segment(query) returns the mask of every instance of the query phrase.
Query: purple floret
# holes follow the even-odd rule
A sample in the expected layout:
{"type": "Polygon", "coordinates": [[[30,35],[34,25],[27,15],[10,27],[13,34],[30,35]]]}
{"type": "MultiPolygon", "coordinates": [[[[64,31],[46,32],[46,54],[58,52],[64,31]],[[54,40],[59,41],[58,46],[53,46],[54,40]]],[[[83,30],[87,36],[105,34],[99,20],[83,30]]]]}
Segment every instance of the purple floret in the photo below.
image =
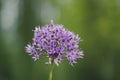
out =
{"type": "MultiPolygon", "coordinates": [[[[33,41],[32,45],[28,44],[26,47],[26,52],[30,54],[34,60],[35,61],[39,59],[40,55],[42,56],[42,55],[47,57],[51,60],[53,60],[57,63],[59,63],[66,58],[69,62],[71,64],[76,63],[76,59],[78,58],[82,58],[83,56],[83,52],[78,49],[78,44],[80,40],[80,38],[78,34],[76,35],[72,32],[64,28],[63,29],[63,25],[57,25],[52,22],[54,21],[51,21],[51,23],[42,27],[43,28],[37,27],[35,28],[34,33],[33,41]]],[[[48,63],[47,61],[47,65],[49,63],[50,65],[50,61],[48,63]]]]}

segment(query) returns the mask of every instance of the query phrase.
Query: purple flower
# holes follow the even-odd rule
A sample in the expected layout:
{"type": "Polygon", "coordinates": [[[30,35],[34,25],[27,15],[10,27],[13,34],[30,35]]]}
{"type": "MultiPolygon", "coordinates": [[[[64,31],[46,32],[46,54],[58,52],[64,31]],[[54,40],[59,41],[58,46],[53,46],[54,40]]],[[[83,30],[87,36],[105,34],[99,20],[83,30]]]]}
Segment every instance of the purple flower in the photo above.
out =
{"type": "Polygon", "coordinates": [[[28,55],[33,55],[36,51],[33,45],[32,47],[29,43],[25,48],[26,48],[26,52],[30,54],[28,55]]]}
{"type": "Polygon", "coordinates": [[[44,26],[42,28],[38,27],[35,28],[34,33],[33,41],[31,45],[29,43],[26,47],[26,52],[30,54],[28,55],[31,55],[34,60],[34,61],[38,60],[40,56],[44,56],[50,59],[48,60],[50,61],[46,62],[46,64],[50,64],[51,62],[52,59],[56,64],[61,63],[61,61],[65,59],[66,58],[72,66],[73,63],[76,63],[76,59],[81,58],[83,58],[83,51],[80,51],[78,48],[78,44],[80,40],[80,38],[78,34],[76,35],[72,32],[64,28],[63,29],[63,25],[57,25],[52,22],[54,21],[51,21],[51,23],[44,26]]]}

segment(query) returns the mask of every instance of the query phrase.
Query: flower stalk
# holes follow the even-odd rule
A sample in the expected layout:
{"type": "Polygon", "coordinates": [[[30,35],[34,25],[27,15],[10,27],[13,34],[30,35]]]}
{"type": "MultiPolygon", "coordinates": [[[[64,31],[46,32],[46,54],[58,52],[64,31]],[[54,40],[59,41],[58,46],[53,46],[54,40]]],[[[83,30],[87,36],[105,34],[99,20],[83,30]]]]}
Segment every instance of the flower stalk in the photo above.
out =
{"type": "Polygon", "coordinates": [[[50,64],[51,67],[50,68],[49,79],[49,80],[53,80],[52,74],[53,74],[54,62],[53,58],[51,61],[51,66],[50,64]]]}

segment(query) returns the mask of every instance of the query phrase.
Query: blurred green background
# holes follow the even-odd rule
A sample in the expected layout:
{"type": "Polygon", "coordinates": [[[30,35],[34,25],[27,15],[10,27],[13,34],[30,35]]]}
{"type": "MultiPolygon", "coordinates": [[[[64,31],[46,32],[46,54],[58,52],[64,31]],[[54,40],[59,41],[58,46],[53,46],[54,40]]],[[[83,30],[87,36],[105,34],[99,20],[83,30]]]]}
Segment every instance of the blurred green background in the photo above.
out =
{"type": "Polygon", "coordinates": [[[67,28],[72,31],[76,34],[78,33],[83,41],[80,43],[80,47],[83,50],[85,55],[83,59],[81,59],[77,60],[78,63],[73,66],[73,67],[69,65],[67,61],[63,61],[63,63],[58,67],[56,66],[53,73],[53,80],[120,80],[120,0],[0,0],[0,80],[48,80],[49,68],[49,66],[44,64],[44,63],[48,60],[44,58],[40,58],[39,61],[35,62],[32,60],[30,56],[26,53],[25,52],[25,47],[28,43],[32,41],[33,33],[33,29],[38,25],[42,26],[49,23],[52,18],[56,24],[62,24],[67,28]]]}

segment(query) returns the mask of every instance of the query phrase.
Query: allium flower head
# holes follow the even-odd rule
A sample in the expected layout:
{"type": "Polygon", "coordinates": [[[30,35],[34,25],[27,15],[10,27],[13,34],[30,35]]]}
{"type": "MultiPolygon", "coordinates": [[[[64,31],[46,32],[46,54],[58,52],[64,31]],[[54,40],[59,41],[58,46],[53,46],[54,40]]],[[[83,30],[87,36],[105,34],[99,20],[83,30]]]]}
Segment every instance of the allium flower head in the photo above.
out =
{"type": "Polygon", "coordinates": [[[51,19],[51,23],[46,25],[41,28],[40,27],[36,27],[34,31],[33,43],[32,44],[28,44],[26,47],[26,52],[30,54],[28,55],[31,55],[34,60],[34,61],[38,60],[40,56],[44,56],[50,59],[49,60],[49,61],[45,63],[50,64],[51,62],[52,59],[56,64],[60,63],[63,59],[67,59],[68,60],[70,64],[76,63],[76,59],[78,58],[82,58],[83,56],[83,52],[78,49],[78,44],[80,40],[80,39],[79,35],[76,35],[72,32],[64,28],[63,25],[58,25],[54,24],[52,20],[51,19]]]}

